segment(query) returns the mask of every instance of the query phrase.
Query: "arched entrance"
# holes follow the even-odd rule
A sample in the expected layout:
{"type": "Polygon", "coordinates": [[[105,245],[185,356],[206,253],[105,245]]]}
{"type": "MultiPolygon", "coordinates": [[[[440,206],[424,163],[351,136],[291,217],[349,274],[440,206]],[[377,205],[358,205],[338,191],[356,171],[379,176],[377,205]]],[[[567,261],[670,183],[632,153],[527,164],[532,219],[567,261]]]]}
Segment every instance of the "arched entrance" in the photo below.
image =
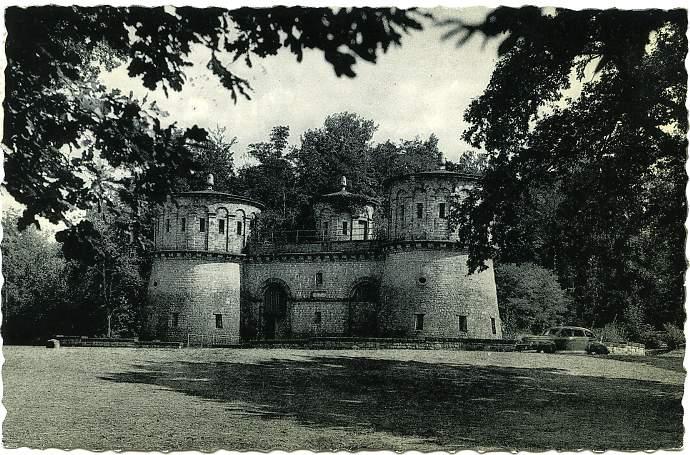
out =
{"type": "Polygon", "coordinates": [[[287,309],[287,292],[281,284],[277,283],[272,283],[267,286],[264,292],[263,307],[263,330],[265,339],[273,339],[284,331],[287,309]]]}
{"type": "Polygon", "coordinates": [[[360,337],[374,337],[378,335],[378,295],[379,287],[377,282],[373,280],[367,279],[359,282],[354,286],[350,294],[349,309],[349,332],[351,336],[360,337]]]}

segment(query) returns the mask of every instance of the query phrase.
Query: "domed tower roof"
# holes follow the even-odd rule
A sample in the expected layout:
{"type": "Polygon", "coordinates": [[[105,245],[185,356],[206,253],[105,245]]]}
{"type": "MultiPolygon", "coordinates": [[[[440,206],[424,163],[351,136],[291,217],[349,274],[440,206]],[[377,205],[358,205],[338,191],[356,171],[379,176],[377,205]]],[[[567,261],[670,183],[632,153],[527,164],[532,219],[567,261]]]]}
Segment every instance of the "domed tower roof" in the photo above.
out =
{"type": "Polygon", "coordinates": [[[321,195],[317,199],[323,202],[336,201],[347,201],[357,203],[376,205],[380,205],[377,199],[360,194],[354,193],[347,191],[347,180],[345,176],[342,176],[340,184],[341,188],[339,191],[321,195]]]}
{"type": "Polygon", "coordinates": [[[214,191],[214,174],[208,174],[206,181],[206,189],[202,190],[196,190],[179,192],[172,195],[173,198],[178,199],[187,197],[200,198],[207,198],[215,200],[221,200],[231,202],[241,203],[253,206],[262,210],[266,207],[263,203],[244,196],[234,194],[225,192],[214,191]]]}

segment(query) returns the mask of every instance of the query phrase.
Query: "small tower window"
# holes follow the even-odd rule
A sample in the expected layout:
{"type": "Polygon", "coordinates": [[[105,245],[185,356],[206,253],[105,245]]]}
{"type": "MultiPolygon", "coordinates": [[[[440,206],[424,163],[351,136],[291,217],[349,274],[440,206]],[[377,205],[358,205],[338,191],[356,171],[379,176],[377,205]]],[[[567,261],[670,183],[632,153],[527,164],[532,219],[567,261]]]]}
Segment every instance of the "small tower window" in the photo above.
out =
{"type": "Polygon", "coordinates": [[[424,327],[424,314],[415,314],[415,319],[414,330],[418,331],[422,331],[424,327]]]}
{"type": "Polygon", "coordinates": [[[492,317],[491,320],[491,324],[492,334],[494,334],[494,336],[497,332],[496,325],[496,319],[492,317]]]}
{"type": "Polygon", "coordinates": [[[323,274],[322,272],[318,272],[315,276],[315,284],[318,285],[322,285],[323,283],[323,274]]]}
{"type": "Polygon", "coordinates": [[[416,210],[417,218],[419,219],[423,218],[423,203],[417,203],[416,206],[416,210]]]}
{"type": "Polygon", "coordinates": [[[315,314],[314,319],[314,323],[317,324],[321,324],[322,320],[322,314],[320,311],[316,311],[315,314]]]}
{"type": "Polygon", "coordinates": [[[343,235],[347,235],[348,233],[348,222],[346,221],[345,220],[342,224],[342,233],[343,235]]]}
{"type": "Polygon", "coordinates": [[[204,218],[200,218],[199,221],[199,232],[205,232],[206,230],[206,219],[204,218]]]}
{"type": "Polygon", "coordinates": [[[223,321],[222,314],[214,314],[215,318],[215,326],[218,330],[219,329],[223,328],[223,321]]]}
{"type": "Polygon", "coordinates": [[[219,234],[224,234],[225,232],[225,220],[221,219],[218,222],[218,230],[219,234]]]}
{"type": "Polygon", "coordinates": [[[403,205],[401,205],[399,209],[400,220],[404,222],[405,218],[405,206],[403,205]]]}
{"type": "Polygon", "coordinates": [[[166,219],[166,232],[170,232],[170,219],[166,219]]]}
{"type": "Polygon", "coordinates": [[[446,218],[446,204],[444,203],[440,203],[439,206],[439,218],[444,219],[446,218]]]}
{"type": "Polygon", "coordinates": [[[463,315],[459,315],[461,316],[458,316],[458,328],[460,332],[467,332],[467,317],[463,315]]]}
{"type": "Polygon", "coordinates": [[[182,217],[180,223],[180,228],[181,232],[185,232],[186,230],[186,218],[184,217],[182,217]]]}
{"type": "Polygon", "coordinates": [[[179,324],[179,313],[175,312],[171,313],[171,327],[173,328],[177,328],[179,324]]]}
{"type": "Polygon", "coordinates": [[[242,235],[242,229],[243,223],[240,221],[238,221],[236,225],[236,231],[237,235],[242,235]]]}

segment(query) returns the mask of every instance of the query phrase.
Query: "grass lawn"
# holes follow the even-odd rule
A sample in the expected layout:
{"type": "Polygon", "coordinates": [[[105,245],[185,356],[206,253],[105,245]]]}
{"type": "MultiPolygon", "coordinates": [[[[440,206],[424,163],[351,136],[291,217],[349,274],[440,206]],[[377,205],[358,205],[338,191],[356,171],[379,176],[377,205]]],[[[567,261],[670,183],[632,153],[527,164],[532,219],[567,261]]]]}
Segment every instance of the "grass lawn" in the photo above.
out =
{"type": "Polygon", "coordinates": [[[559,354],[422,351],[322,351],[286,350],[70,348],[4,347],[4,403],[8,413],[2,428],[4,447],[111,449],[134,450],[269,450],[273,449],[350,450],[383,449],[395,450],[520,449],[656,449],[682,446],[682,399],[684,376],[681,357],[666,357],[661,362],[559,354]]]}

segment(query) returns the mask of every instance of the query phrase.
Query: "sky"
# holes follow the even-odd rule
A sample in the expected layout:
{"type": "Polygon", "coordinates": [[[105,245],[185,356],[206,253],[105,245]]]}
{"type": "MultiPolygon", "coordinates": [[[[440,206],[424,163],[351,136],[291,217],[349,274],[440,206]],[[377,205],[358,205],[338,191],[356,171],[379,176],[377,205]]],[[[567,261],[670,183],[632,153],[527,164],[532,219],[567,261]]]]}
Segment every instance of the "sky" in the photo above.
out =
{"type": "MultiPolygon", "coordinates": [[[[497,57],[498,40],[485,41],[477,36],[461,47],[457,47],[454,40],[442,41],[442,35],[448,30],[427,23],[424,30],[403,37],[401,47],[392,47],[386,54],[380,53],[376,65],[359,60],[354,69],[357,74],[356,78],[338,77],[319,51],[307,51],[301,64],[287,50],[263,59],[255,58],[251,69],[241,61],[233,63],[230,69],[239,76],[248,79],[253,89],[251,101],[241,97],[234,104],[229,93],[205,67],[210,55],[205,48],[194,48],[189,58],[195,65],[186,71],[187,82],[181,92],[170,92],[167,98],[161,88],[153,93],[141,85],[141,80],[128,78],[125,66],[101,76],[106,85],[156,100],[158,106],[170,114],[165,120],[186,127],[195,125],[206,128],[224,127],[228,136],[237,136],[238,144],[235,148],[236,165],[247,163],[246,146],[254,142],[267,141],[272,126],[289,125],[291,133],[290,143],[298,145],[303,131],[320,127],[329,114],[348,111],[373,120],[379,125],[373,141],[426,138],[433,133],[439,137],[439,148],[448,159],[454,160],[470,147],[461,141],[460,135],[466,125],[462,120],[462,115],[472,99],[480,95],[488,83],[497,57]]],[[[435,9],[435,14],[440,17],[462,17],[465,21],[476,22],[483,20],[488,10],[482,7],[460,9],[435,9]]]]}

